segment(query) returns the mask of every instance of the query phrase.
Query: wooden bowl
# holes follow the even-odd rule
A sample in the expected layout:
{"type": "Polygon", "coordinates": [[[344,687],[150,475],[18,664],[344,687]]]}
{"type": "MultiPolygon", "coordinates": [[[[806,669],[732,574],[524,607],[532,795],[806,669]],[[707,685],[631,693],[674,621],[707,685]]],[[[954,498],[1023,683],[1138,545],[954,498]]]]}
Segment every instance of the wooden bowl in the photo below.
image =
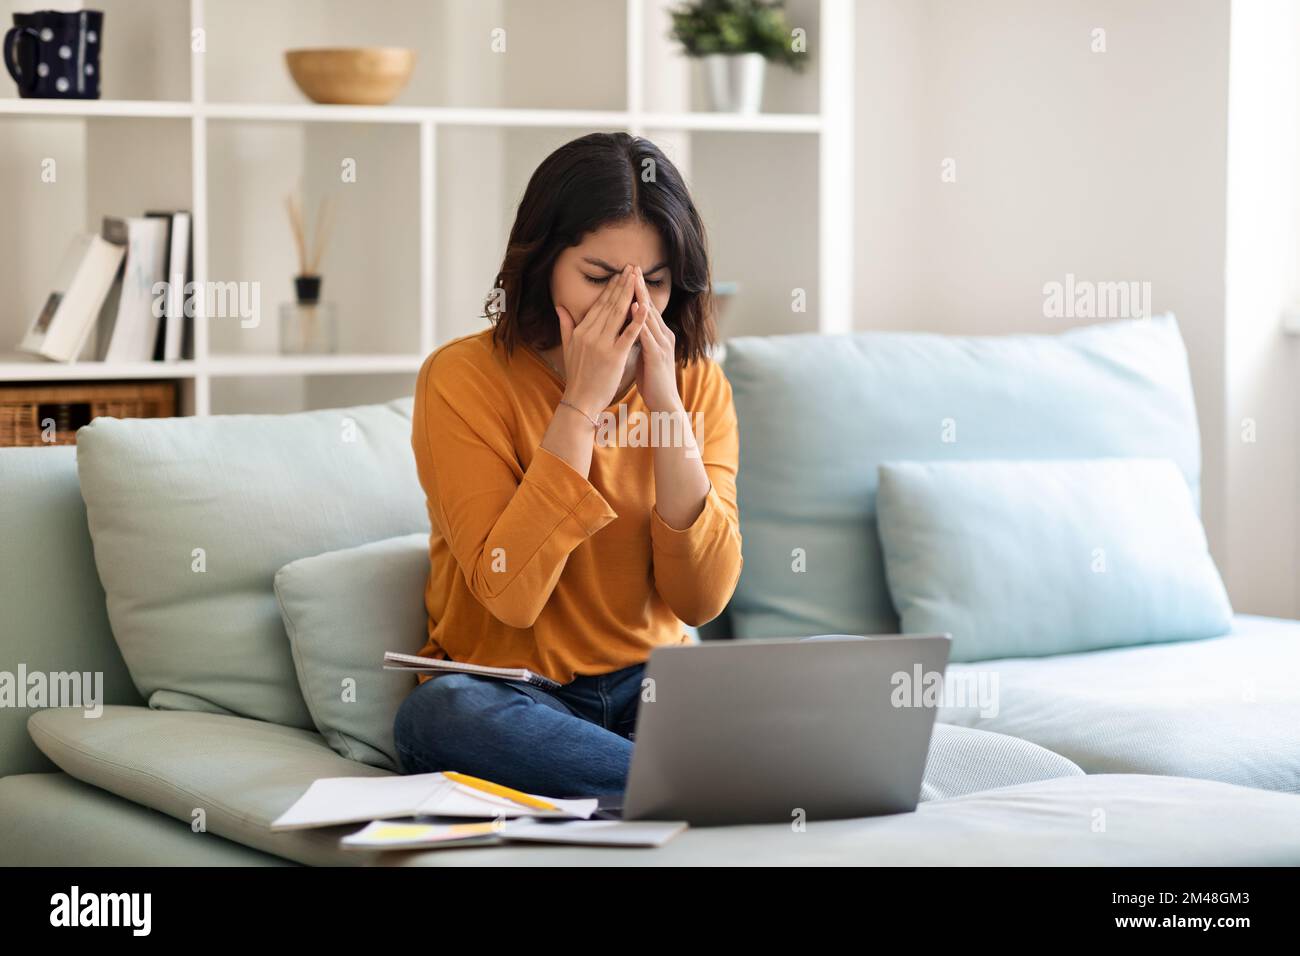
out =
{"type": "Polygon", "coordinates": [[[415,51],[406,48],[376,47],[371,48],[303,49],[286,51],[285,60],[292,77],[301,91],[314,102],[325,104],[385,105],[396,97],[407,84],[415,63],[415,51]]]}

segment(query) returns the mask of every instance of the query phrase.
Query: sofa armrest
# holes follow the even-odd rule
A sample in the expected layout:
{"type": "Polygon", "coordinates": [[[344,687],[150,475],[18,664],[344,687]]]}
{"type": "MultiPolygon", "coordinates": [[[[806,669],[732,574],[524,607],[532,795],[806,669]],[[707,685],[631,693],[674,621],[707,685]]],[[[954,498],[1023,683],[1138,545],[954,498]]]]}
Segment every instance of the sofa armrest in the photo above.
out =
{"type": "Polygon", "coordinates": [[[324,777],[388,775],[388,771],[351,761],[335,753],[318,733],[246,718],[194,712],[152,710],[146,707],[108,706],[99,718],[88,718],[76,709],[47,709],[31,715],[27,726],[35,744],[62,770],[77,779],[190,824],[196,839],[205,839],[209,832],[259,850],[302,863],[324,866],[366,862],[370,854],[339,850],[339,836],[356,829],[356,825],[272,833],[269,823],[290,807],[316,779],[324,777]]]}

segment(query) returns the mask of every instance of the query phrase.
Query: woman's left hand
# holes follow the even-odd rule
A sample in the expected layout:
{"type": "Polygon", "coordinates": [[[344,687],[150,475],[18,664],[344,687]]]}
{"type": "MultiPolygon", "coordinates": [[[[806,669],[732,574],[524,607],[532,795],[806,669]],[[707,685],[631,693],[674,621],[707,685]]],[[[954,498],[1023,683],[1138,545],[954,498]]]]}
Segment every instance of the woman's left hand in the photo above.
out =
{"type": "MultiPolygon", "coordinates": [[[[651,412],[671,412],[680,410],[681,404],[676,377],[675,337],[652,302],[639,266],[636,271],[633,309],[645,311],[648,317],[639,336],[640,350],[636,379],[639,392],[651,412]]],[[[639,319],[640,315],[634,310],[633,320],[639,319]]]]}

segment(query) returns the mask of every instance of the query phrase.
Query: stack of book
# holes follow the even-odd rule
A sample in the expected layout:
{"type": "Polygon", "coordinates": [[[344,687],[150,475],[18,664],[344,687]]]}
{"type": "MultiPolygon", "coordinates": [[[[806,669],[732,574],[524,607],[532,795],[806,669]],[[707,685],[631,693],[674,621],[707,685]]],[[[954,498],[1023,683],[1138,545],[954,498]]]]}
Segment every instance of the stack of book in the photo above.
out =
{"type": "Polygon", "coordinates": [[[40,312],[19,345],[19,350],[62,362],[98,360],[108,362],[174,361],[193,357],[192,332],[193,307],[187,307],[186,288],[192,280],[192,231],[190,215],[187,211],[149,212],[141,217],[105,218],[100,234],[87,233],[75,236],[63,259],[52,290],[40,312]]]}

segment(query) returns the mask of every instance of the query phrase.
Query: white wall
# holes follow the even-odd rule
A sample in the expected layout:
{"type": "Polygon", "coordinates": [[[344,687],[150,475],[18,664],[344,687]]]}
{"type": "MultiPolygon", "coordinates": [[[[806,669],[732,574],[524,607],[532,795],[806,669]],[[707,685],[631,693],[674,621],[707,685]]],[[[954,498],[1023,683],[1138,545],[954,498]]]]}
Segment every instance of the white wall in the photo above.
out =
{"type": "Polygon", "coordinates": [[[0,119],[0,181],[7,185],[0,203],[0,217],[6,232],[0,249],[0,331],[0,354],[11,351],[35,318],[52,290],[52,280],[75,232],[83,228],[87,203],[86,124],[78,119],[12,118],[0,119]],[[52,161],[53,181],[42,178],[46,163],[52,161]]]}
{"type": "Polygon", "coordinates": [[[1300,12],[1293,0],[1235,0],[1232,7],[1231,89],[1229,112],[1226,420],[1228,553],[1227,584],[1237,607],[1280,616],[1300,618],[1300,338],[1283,334],[1278,314],[1300,298],[1300,147],[1300,12]]]}
{"type": "Polygon", "coordinates": [[[979,0],[859,0],[857,23],[857,323],[860,328],[906,328],[958,333],[1053,332],[1084,321],[1045,317],[1043,285],[1072,273],[1080,279],[1150,281],[1153,312],[1175,311],[1188,347],[1202,433],[1204,521],[1215,557],[1225,569],[1229,563],[1225,293],[1229,0],[979,0]],[[941,181],[941,162],[955,160],[956,181],[941,181]],[[1105,30],[1105,52],[1092,52],[1096,28],[1105,30]]]}

